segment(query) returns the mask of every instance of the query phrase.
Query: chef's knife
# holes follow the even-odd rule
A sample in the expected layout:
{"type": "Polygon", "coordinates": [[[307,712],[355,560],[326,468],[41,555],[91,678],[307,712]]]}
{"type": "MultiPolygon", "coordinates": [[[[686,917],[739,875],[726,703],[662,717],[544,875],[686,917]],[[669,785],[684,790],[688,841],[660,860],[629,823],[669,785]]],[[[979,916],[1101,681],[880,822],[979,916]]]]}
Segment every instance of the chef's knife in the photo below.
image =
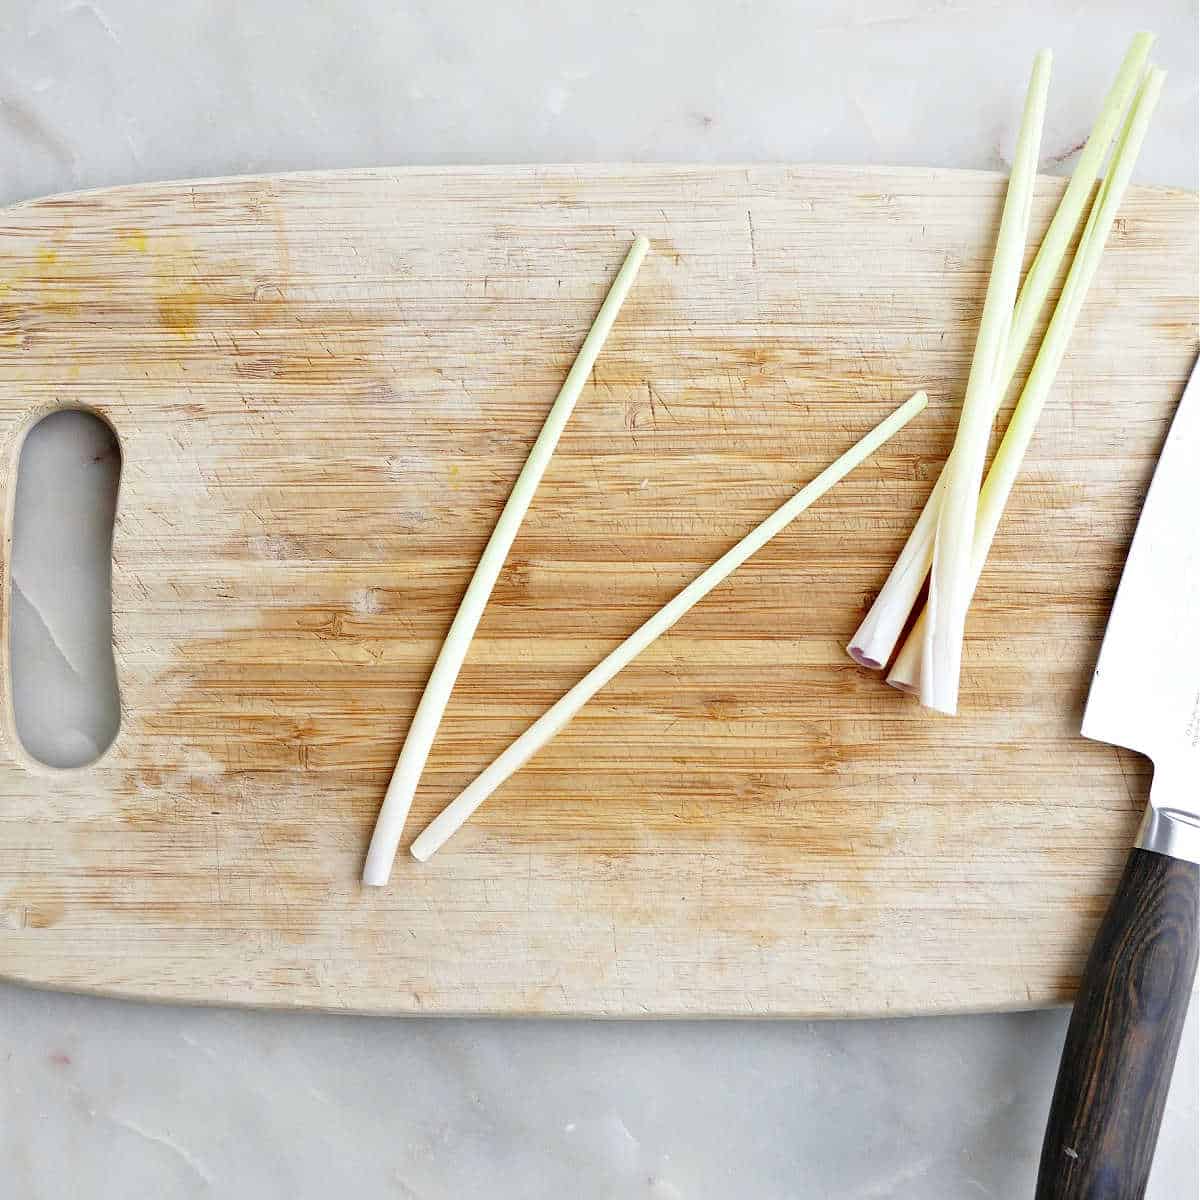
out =
{"type": "Polygon", "coordinates": [[[1036,1200],[1138,1200],[1144,1193],[1197,964],[1200,863],[1200,371],[1194,366],[1148,492],[1107,627],[1084,715],[1082,735],[1143,753],[1153,761],[1154,772],[1148,808],[1121,879],[1088,958],[1068,1030],[1041,1157],[1036,1200]]]}

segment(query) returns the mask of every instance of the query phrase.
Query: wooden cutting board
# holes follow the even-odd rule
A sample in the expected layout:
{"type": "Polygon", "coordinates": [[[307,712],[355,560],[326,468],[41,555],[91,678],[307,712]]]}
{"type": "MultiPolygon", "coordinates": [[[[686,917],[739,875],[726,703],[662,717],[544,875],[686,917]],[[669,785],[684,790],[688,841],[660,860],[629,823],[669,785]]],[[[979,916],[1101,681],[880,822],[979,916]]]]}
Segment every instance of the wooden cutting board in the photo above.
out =
{"type": "MultiPolygon", "coordinates": [[[[0,212],[0,488],[10,509],[23,433],[49,410],[86,406],[112,422],[124,456],[113,551],[114,648],[122,698],[121,733],[98,764],[70,772],[38,766],[21,749],[7,702],[0,762],[0,974],[39,985],[162,999],[404,1013],[851,1015],[1024,1007],[1067,1000],[1146,797],[1149,770],[1136,756],[1078,738],[1082,701],[1138,506],[1197,343],[1197,208],[1194,194],[1138,188],[1128,198],[993,553],[970,622],[960,717],[936,718],[851,664],[842,652],[941,468],[963,390],[1004,182],[995,174],[925,170],[650,166],[361,171],[143,186],[41,200],[0,212]],[[427,866],[402,854],[387,890],[357,883],[368,834],[411,712],[478,554],[575,351],[635,231],[654,247],[566,432],[491,601],[434,750],[404,843],[544,708],[661,603],[913,390],[928,389],[931,409],[691,613],[527,767],[427,866]]],[[[1034,220],[1041,232],[1063,183],[1042,180],[1034,220]]]]}

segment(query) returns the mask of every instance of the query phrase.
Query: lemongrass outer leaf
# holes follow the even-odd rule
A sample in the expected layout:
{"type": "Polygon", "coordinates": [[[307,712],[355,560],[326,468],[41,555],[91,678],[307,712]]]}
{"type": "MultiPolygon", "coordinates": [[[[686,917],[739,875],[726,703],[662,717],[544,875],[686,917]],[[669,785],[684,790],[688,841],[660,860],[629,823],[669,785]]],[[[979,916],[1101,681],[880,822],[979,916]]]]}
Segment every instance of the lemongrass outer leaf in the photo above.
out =
{"type": "Polygon", "coordinates": [[[1049,51],[1040,51],[1032,71],[973,359],[954,446],[948,464],[949,475],[935,534],[922,684],[922,703],[950,715],[956,712],[963,631],[970,595],[970,572],[974,522],[989,437],[998,403],[995,397],[1000,381],[1001,361],[1016,299],[1045,114],[1051,59],[1049,51]]]}
{"type": "Polygon", "coordinates": [[[647,238],[636,237],[549,412],[484,549],[436,661],[413,718],[386,793],[369,846],[362,877],[365,884],[382,887],[387,882],[415,791],[453,688],[489,598],[524,517],[562,433],[649,248],[647,238]]]}
{"type": "Polygon", "coordinates": [[[569,723],[589,699],[736,569],[925,408],[928,397],[922,392],[915,394],[718,559],[591,670],[504,751],[420,833],[410,847],[412,855],[420,861],[425,861],[451,837],[492,793],[569,723]]]}
{"type": "MultiPolygon", "coordinates": [[[[997,410],[1004,400],[1070,245],[1079,228],[1103,160],[1134,93],[1154,38],[1151,33],[1136,34],[1116,75],[1019,292],[1013,316],[1000,382],[995,394],[997,410]]],[[[880,668],[891,658],[928,573],[945,476],[944,468],[900,556],[846,650],[862,666],[880,668]]]]}
{"type": "MultiPolygon", "coordinates": [[[[1165,71],[1152,67],[1139,90],[1114,154],[1111,167],[1094,201],[1087,226],[1039,351],[980,493],[972,553],[972,595],[978,586],[994,537],[1044,405],[1052,387],[1134,169],[1152,115],[1165,79],[1165,71]]],[[[923,610],[905,642],[888,677],[888,683],[910,693],[919,688],[923,669],[923,636],[928,616],[923,610]]]]}

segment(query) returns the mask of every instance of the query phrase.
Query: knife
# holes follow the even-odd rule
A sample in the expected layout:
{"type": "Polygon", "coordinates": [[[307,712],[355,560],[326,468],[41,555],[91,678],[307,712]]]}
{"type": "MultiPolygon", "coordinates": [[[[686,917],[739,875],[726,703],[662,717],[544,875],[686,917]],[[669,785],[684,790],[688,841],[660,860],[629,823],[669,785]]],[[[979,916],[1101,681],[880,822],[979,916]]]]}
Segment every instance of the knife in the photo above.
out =
{"type": "Polygon", "coordinates": [[[1146,754],[1155,765],[1149,803],[1122,877],[1093,942],[1068,1029],[1040,1161],[1036,1200],[1133,1200],[1143,1197],[1197,964],[1200,863],[1200,368],[1197,364],[1180,401],[1141,514],[1104,637],[1084,715],[1083,736],[1146,754]]]}

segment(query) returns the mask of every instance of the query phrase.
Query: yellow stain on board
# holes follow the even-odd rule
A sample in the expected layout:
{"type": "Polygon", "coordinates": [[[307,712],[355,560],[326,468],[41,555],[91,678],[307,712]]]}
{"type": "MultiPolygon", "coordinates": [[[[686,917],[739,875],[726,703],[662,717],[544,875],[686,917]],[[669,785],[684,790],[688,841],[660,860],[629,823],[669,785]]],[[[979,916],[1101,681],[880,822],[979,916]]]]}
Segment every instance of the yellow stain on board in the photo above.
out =
{"type": "Polygon", "coordinates": [[[148,236],[144,230],[135,228],[121,231],[118,238],[118,242],[121,247],[141,253],[147,252],[148,244],[148,236]]]}
{"type": "MultiPolygon", "coordinates": [[[[22,336],[16,329],[0,332],[0,349],[19,348],[22,343],[22,336]]],[[[6,294],[13,288],[13,281],[0,279],[0,304],[4,301],[6,294]]]]}
{"type": "Polygon", "coordinates": [[[154,240],[155,255],[151,261],[155,282],[157,316],[162,326],[170,332],[182,335],[192,334],[198,328],[200,305],[210,297],[193,276],[196,268],[194,248],[188,239],[180,235],[156,234],[154,240]]]}
{"type": "Polygon", "coordinates": [[[162,294],[157,300],[157,308],[160,321],[167,329],[180,334],[190,334],[197,328],[199,307],[204,297],[204,291],[200,286],[193,284],[184,284],[162,294]]]}
{"type": "Polygon", "coordinates": [[[63,260],[58,250],[47,244],[39,247],[34,254],[35,265],[32,272],[28,272],[19,282],[33,285],[35,290],[35,304],[45,312],[59,318],[74,316],[79,312],[82,295],[80,289],[76,286],[86,270],[79,260],[69,256],[63,260]]]}
{"type": "MultiPolygon", "coordinates": [[[[21,336],[15,331],[0,333],[0,347],[5,349],[18,347],[21,343],[21,336]]],[[[13,280],[0,279],[0,303],[4,302],[6,295],[13,289],[13,280]]]]}

